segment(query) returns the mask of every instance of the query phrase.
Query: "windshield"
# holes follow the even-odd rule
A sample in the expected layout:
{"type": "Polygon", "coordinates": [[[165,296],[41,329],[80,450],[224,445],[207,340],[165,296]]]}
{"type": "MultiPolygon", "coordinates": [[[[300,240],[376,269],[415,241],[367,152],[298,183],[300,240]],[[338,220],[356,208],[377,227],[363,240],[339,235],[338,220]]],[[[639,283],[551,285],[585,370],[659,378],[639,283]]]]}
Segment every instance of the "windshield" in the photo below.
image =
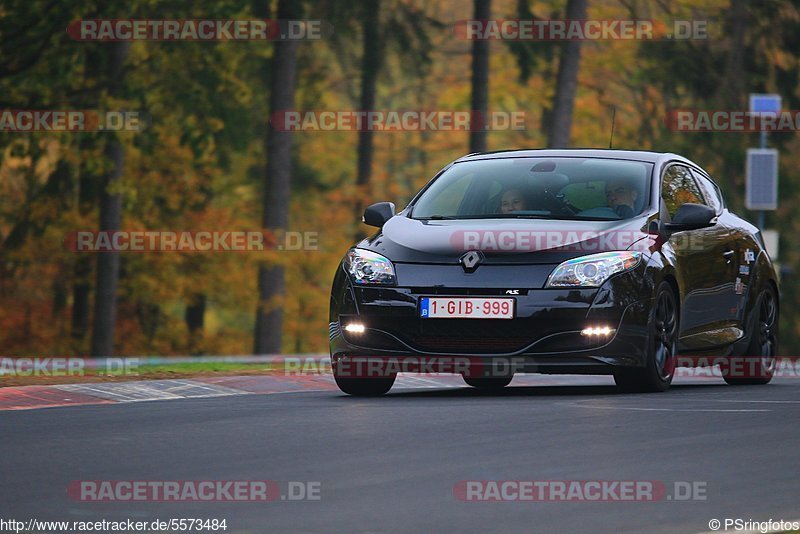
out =
{"type": "Polygon", "coordinates": [[[652,164],[644,162],[593,158],[568,157],[564,158],[509,158],[460,162],[453,165],[432,183],[415,202],[411,214],[414,219],[528,218],[587,220],[609,220],[626,219],[641,214],[648,204],[652,164]]]}

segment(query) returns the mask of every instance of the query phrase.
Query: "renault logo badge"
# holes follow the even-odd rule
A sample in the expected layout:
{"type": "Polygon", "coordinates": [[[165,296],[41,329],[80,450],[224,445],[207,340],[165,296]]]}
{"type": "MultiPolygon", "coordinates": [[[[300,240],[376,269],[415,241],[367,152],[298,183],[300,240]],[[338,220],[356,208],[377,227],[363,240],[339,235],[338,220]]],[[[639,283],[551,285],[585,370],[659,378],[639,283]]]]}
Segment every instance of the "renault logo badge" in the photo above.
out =
{"type": "Polygon", "coordinates": [[[480,251],[472,250],[463,255],[459,260],[465,272],[473,272],[476,270],[483,258],[483,255],[480,251]]]}

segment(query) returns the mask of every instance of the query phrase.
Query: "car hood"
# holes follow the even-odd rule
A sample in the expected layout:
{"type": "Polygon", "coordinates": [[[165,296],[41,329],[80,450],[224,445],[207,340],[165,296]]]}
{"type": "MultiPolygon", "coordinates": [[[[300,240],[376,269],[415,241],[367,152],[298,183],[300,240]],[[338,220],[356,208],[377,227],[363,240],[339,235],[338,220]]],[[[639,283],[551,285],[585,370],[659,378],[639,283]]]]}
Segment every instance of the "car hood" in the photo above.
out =
{"type": "Polygon", "coordinates": [[[581,221],[514,219],[448,220],[416,220],[398,214],[389,220],[377,234],[359,243],[358,247],[374,251],[397,263],[430,263],[455,264],[468,250],[479,250],[483,255],[482,264],[551,264],[594,253],[624,250],[646,250],[655,238],[646,233],[648,218],[644,216],[620,221],[581,221]]]}

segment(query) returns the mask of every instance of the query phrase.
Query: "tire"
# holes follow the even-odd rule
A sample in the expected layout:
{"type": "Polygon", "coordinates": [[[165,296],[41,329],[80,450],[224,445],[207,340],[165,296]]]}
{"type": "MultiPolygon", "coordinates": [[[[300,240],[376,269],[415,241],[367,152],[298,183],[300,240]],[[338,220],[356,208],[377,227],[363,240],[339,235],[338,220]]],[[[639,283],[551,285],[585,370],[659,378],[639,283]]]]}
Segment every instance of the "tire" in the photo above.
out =
{"type": "Polygon", "coordinates": [[[646,359],[644,368],[622,368],[614,372],[615,383],[623,392],[662,392],[667,390],[670,386],[674,376],[677,348],[677,340],[679,329],[679,310],[676,297],[670,285],[666,282],[662,282],[659,286],[654,300],[654,304],[649,314],[646,359]]]}
{"type": "Polygon", "coordinates": [[[366,397],[371,397],[382,396],[390,390],[395,381],[396,374],[388,377],[372,378],[351,378],[337,377],[334,372],[334,378],[337,385],[341,391],[351,396],[366,397]]]}
{"type": "Polygon", "coordinates": [[[361,397],[375,397],[383,395],[391,389],[396,379],[396,372],[391,372],[386,368],[379,365],[375,367],[369,365],[364,361],[354,362],[349,360],[337,361],[332,362],[332,370],[335,382],[341,391],[349,395],[361,397]]]}
{"type": "MultiPolygon", "coordinates": [[[[778,340],[778,324],[779,314],[777,298],[774,290],[770,284],[761,293],[758,298],[755,319],[753,323],[753,330],[745,356],[739,357],[749,377],[742,377],[730,376],[737,373],[735,363],[733,369],[728,365],[720,365],[724,380],[731,385],[763,385],[768,383],[772,380],[775,371],[778,340]]],[[[735,361],[738,357],[733,357],[735,361]]]]}
{"type": "Polygon", "coordinates": [[[508,385],[513,380],[513,374],[506,377],[468,377],[462,375],[464,380],[468,385],[481,390],[492,391],[499,391],[508,385]]]}

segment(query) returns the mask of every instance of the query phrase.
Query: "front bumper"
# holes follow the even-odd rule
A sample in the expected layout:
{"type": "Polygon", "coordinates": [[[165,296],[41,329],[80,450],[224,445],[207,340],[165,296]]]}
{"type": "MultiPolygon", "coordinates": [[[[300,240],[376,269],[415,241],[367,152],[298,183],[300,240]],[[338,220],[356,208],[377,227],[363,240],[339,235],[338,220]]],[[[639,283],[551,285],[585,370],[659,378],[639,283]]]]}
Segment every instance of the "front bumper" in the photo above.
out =
{"type": "Polygon", "coordinates": [[[510,320],[482,319],[420,319],[418,309],[420,296],[488,296],[509,297],[505,289],[480,287],[354,287],[343,272],[334,283],[334,292],[331,304],[330,345],[332,360],[398,357],[465,357],[487,364],[501,360],[512,361],[516,370],[522,372],[585,374],[609,374],[618,366],[643,366],[648,342],[648,320],[653,292],[643,280],[644,266],[613,277],[600,288],[566,289],[518,289],[515,318],[510,320]],[[589,326],[609,326],[615,331],[606,338],[581,335],[581,330],[589,326]],[[362,333],[345,332],[342,326],[353,322],[365,325],[362,333]]]}

